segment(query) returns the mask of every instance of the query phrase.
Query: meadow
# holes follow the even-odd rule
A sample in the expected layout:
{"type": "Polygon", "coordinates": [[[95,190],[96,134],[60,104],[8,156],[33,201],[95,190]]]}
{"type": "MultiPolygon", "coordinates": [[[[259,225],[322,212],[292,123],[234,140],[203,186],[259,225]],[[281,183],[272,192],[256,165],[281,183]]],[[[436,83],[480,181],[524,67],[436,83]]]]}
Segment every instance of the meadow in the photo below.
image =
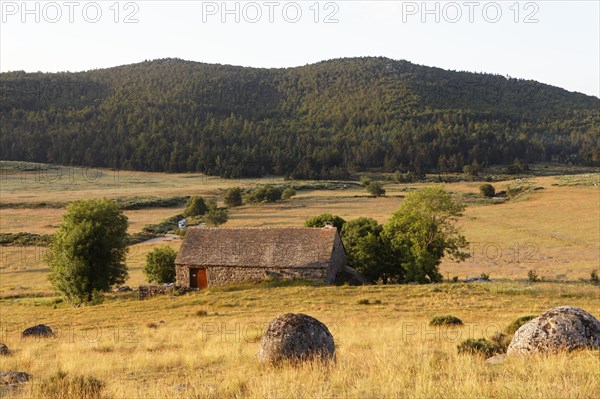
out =
{"type": "Polygon", "coordinates": [[[220,398],[227,397],[314,397],[391,398],[406,397],[593,398],[600,389],[600,352],[586,351],[525,359],[511,358],[500,364],[487,364],[484,357],[457,353],[456,346],[465,339],[493,335],[519,316],[539,313],[553,306],[567,304],[584,308],[599,316],[600,300],[597,286],[542,284],[506,283],[473,285],[445,283],[433,286],[308,287],[275,287],[246,286],[207,290],[176,297],[161,297],[139,302],[133,295],[109,298],[104,304],[83,308],[71,308],[53,298],[16,298],[3,300],[3,341],[14,350],[13,356],[1,358],[2,369],[25,370],[34,376],[34,381],[21,389],[3,392],[9,397],[41,397],[48,393],[58,370],[68,374],[68,378],[93,376],[105,385],[101,393],[107,397],[147,398],[164,397],[220,398]],[[308,363],[300,367],[285,365],[278,367],[260,365],[256,357],[261,333],[272,318],[286,312],[306,313],[323,321],[335,336],[337,360],[335,364],[308,363]],[[21,339],[19,333],[24,327],[43,322],[60,332],[55,339],[21,339]],[[465,325],[458,327],[430,327],[428,323],[432,316],[449,313],[461,318],[465,325]]]}
{"type": "MultiPolygon", "coordinates": [[[[324,188],[313,188],[316,182],[304,181],[287,182],[280,178],[247,179],[231,180],[195,174],[169,174],[56,167],[48,170],[36,168],[35,164],[27,168],[3,170],[0,194],[0,233],[28,232],[42,234],[52,233],[60,223],[65,204],[75,199],[90,198],[166,197],[196,195],[220,199],[225,189],[235,186],[253,187],[259,184],[291,184],[310,188],[299,190],[293,199],[272,204],[248,205],[232,209],[226,226],[302,226],[305,219],[324,212],[336,214],[348,220],[362,216],[371,217],[383,224],[398,208],[405,194],[430,183],[403,184],[386,182],[387,196],[373,199],[357,184],[323,184],[324,188]]],[[[441,266],[442,273],[447,280],[457,276],[460,280],[485,273],[493,279],[526,279],[528,271],[533,269],[546,280],[573,281],[589,278],[590,272],[600,264],[600,173],[545,176],[558,171],[554,167],[541,166],[535,172],[540,175],[527,179],[527,185],[535,188],[516,198],[499,203],[482,199],[478,192],[479,182],[465,182],[448,183],[443,186],[468,206],[459,224],[470,245],[471,258],[461,264],[445,260],[441,266]]],[[[15,289],[41,291],[51,289],[46,278],[47,268],[43,261],[44,247],[0,247],[0,291],[12,294],[15,289]]],[[[182,212],[183,207],[167,207],[124,211],[130,221],[130,233],[139,232],[145,224],[156,223],[182,212]]],[[[132,245],[129,256],[130,285],[139,285],[145,281],[142,272],[146,254],[161,242],[132,245]]],[[[503,177],[493,183],[498,191],[516,183],[503,177]]],[[[167,244],[178,250],[180,240],[171,240],[167,244]]]]}
{"type": "MultiPolygon", "coordinates": [[[[517,197],[497,204],[478,195],[479,182],[457,182],[443,185],[468,207],[459,223],[471,246],[473,257],[465,263],[444,262],[440,269],[446,278],[489,274],[493,282],[477,284],[447,283],[425,286],[405,285],[399,286],[331,287],[301,284],[246,284],[139,301],[135,293],[109,294],[101,305],[73,309],[51,290],[41,247],[0,247],[0,303],[1,341],[14,352],[0,358],[0,370],[19,370],[33,374],[33,381],[17,389],[0,388],[2,397],[51,397],[72,398],[99,392],[102,397],[152,398],[159,397],[209,398],[240,397],[461,398],[489,397],[594,398],[600,390],[600,351],[586,351],[528,358],[510,358],[500,364],[487,364],[484,357],[457,353],[457,344],[468,338],[490,337],[521,316],[540,313],[552,307],[562,305],[578,306],[600,318],[600,288],[587,282],[591,270],[600,264],[600,194],[597,173],[586,175],[540,175],[527,180],[532,189],[517,197]],[[286,312],[302,312],[317,318],[329,327],[337,344],[335,364],[312,363],[275,367],[259,365],[256,356],[262,331],[273,317],[286,312]],[[39,322],[51,326],[59,334],[53,339],[21,339],[20,331],[39,322]],[[433,316],[451,314],[462,319],[465,325],[451,328],[427,325],[433,316]],[[534,284],[526,280],[529,269],[535,269],[548,281],[534,284]]],[[[228,186],[251,187],[262,183],[289,184],[278,178],[229,180],[193,174],[165,174],[56,168],[51,174],[32,168],[3,172],[0,193],[0,232],[29,232],[50,233],[58,225],[66,202],[81,198],[168,197],[178,195],[201,195],[218,198],[228,186]]],[[[326,211],[350,219],[366,215],[384,223],[407,193],[424,185],[386,182],[387,197],[371,198],[356,184],[318,188],[311,182],[293,182],[308,187],[286,202],[234,208],[226,226],[299,226],[309,217],[326,211]]],[[[181,207],[127,210],[133,232],[181,212],[181,207]]],[[[128,261],[130,286],[143,284],[145,255],[161,241],[131,246],[128,261]]],[[[498,191],[515,182],[503,177],[493,183],[498,191]]],[[[172,238],[166,244],[178,249],[182,241],[172,238]]]]}

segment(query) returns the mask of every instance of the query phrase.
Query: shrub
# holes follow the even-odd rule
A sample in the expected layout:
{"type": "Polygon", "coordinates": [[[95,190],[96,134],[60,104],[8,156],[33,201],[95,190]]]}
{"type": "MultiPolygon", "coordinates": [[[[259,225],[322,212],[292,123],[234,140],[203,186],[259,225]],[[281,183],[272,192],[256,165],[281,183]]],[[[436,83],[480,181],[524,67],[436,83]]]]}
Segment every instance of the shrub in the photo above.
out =
{"type": "Polygon", "coordinates": [[[217,210],[218,209],[217,200],[213,198],[210,199],[206,201],[207,210],[206,214],[207,213],[213,210],[217,210]]]}
{"type": "Polygon", "coordinates": [[[386,194],[386,191],[381,184],[382,183],[376,182],[371,182],[366,188],[368,192],[376,197],[378,197],[382,196],[386,194]]]}
{"type": "Polygon", "coordinates": [[[590,280],[592,284],[598,285],[600,281],[597,269],[593,269],[590,274],[590,280]]]}
{"type": "Polygon", "coordinates": [[[490,275],[486,273],[481,273],[480,278],[481,276],[481,279],[485,281],[489,281],[490,279],[490,275]]]}
{"type": "Polygon", "coordinates": [[[361,176],[360,179],[360,184],[365,188],[369,186],[369,185],[372,181],[369,177],[365,176],[361,176]]]}
{"type": "Polygon", "coordinates": [[[65,372],[59,370],[48,378],[41,381],[37,388],[39,391],[39,395],[34,395],[51,399],[76,398],[84,398],[93,399],[102,397],[102,391],[105,386],[104,382],[92,376],[77,376],[71,377],[65,372]]]}
{"type": "Polygon", "coordinates": [[[462,325],[463,323],[460,319],[454,316],[450,315],[444,315],[442,316],[434,316],[431,320],[429,324],[432,326],[455,325],[462,325]]]}
{"type": "Polygon", "coordinates": [[[495,189],[491,184],[487,183],[486,184],[482,184],[479,188],[480,194],[486,197],[494,197],[495,195],[495,189]]]}
{"type": "Polygon", "coordinates": [[[48,246],[51,242],[53,238],[53,234],[49,234],[41,235],[32,233],[20,232],[18,233],[0,233],[0,245],[5,246],[39,246],[44,247],[48,246]]]}
{"type": "Polygon", "coordinates": [[[506,334],[501,332],[495,334],[490,338],[491,342],[495,347],[495,353],[506,353],[507,350],[513,337],[513,334],[506,334]]]}
{"type": "Polygon", "coordinates": [[[453,282],[455,283],[459,281],[459,277],[458,276],[454,276],[452,279],[452,283],[453,282]]]}
{"type": "Polygon", "coordinates": [[[144,269],[144,273],[147,277],[148,282],[155,282],[159,284],[170,283],[174,282],[175,278],[175,260],[177,253],[169,246],[164,245],[156,248],[146,255],[146,265],[144,269]]]}
{"type": "Polygon", "coordinates": [[[218,226],[227,222],[228,218],[228,214],[226,209],[220,209],[212,209],[206,214],[204,218],[204,222],[209,226],[218,226]]]}
{"type": "Polygon", "coordinates": [[[466,354],[481,355],[486,357],[490,357],[497,353],[497,347],[486,339],[484,338],[477,339],[473,339],[469,338],[457,346],[458,354],[466,354]]]}
{"type": "Polygon", "coordinates": [[[281,199],[286,200],[296,195],[296,192],[294,188],[292,187],[286,187],[288,188],[284,189],[281,195],[281,199]]]}
{"type": "Polygon", "coordinates": [[[398,183],[411,183],[416,181],[417,180],[417,176],[414,172],[410,171],[404,174],[399,171],[396,171],[394,175],[394,180],[398,183]]]}
{"type": "Polygon", "coordinates": [[[203,317],[208,316],[208,312],[205,310],[199,310],[196,312],[196,316],[201,317],[203,317]]]}
{"type": "Polygon", "coordinates": [[[255,188],[246,194],[245,198],[247,202],[252,203],[270,203],[275,202],[281,199],[282,194],[282,190],[280,188],[270,185],[263,185],[255,188]]]}
{"type": "Polygon", "coordinates": [[[306,227],[325,227],[326,223],[330,222],[341,232],[343,225],[347,222],[343,218],[329,213],[324,213],[322,214],[305,220],[304,225],[306,227]]]}
{"type": "Polygon", "coordinates": [[[528,280],[533,283],[541,281],[536,270],[532,269],[528,271],[528,280]]]}
{"type": "Polygon", "coordinates": [[[529,170],[529,167],[526,162],[516,158],[513,163],[513,164],[507,167],[506,172],[508,174],[520,174],[524,172],[529,170]]]}
{"type": "Polygon", "coordinates": [[[234,187],[227,190],[224,196],[224,202],[227,207],[234,207],[241,206],[242,204],[242,189],[239,187],[234,187]]]}
{"type": "Polygon", "coordinates": [[[188,199],[183,215],[187,217],[191,217],[195,216],[204,215],[208,211],[208,207],[203,197],[197,196],[193,196],[188,199]]]}
{"type": "Polygon", "coordinates": [[[160,208],[175,207],[185,205],[187,200],[186,197],[177,196],[160,198],[162,197],[139,197],[136,196],[132,197],[119,198],[115,199],[119,204],[123,210],[135,210],[151,208],[160,208]]]}
{"type": "Polygon", "coordinates": [[[508,334],[514,334],[522,325],[537,317],[534,315],[528,315],[517,318],[504,330],[508,334]]]}
{"type": "Polygon", "coordinates": [[[357,300],[357,304],[362,305],[369,305],[370,303],[371,302],[367,299],[362,299],[358,301],[357,300]]]}

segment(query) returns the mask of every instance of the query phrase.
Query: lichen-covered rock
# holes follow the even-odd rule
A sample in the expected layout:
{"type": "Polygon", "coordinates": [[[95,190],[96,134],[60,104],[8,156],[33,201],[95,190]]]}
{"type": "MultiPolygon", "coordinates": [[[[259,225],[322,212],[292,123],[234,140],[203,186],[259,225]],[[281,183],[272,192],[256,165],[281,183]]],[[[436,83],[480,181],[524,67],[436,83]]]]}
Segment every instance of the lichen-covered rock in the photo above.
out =
{"type": "Polygon", "coordinates": [[[579,308],[567,306],[563,306],[548,310],[536,318],[526,323],[517,330],[507,350],[508,355],[540,353],[551,353],[561,351],[569,351],[579,349],[595,349],[600,348],[600,323],[594,316],[579,308]]]}
{"type": "Polygon", "coordinates": [[[10,350],[7,345],[3,344],[5,343],[0,343],[0,355],[10,355],[10,350]]]}
{"type": "Polygon", "coordinates": [[[31,375],[27,373],[23,372],[15,371],[0,371],[0,384],[7,386],[14,385],[26,382],[31,379],[31,375]]]}
{"type": "Polygon", "coordinates": [[[330,360],[335,358],[335,346],[333,336],[325,325],[316,319],[304,314],[295,314],[289,313],[278,316],[270,322],[261,340],[258,356],[260,361],[264,363],[278,363],[284,361],[299,361],[316,359],[321,360],[330,360]]]}
{"type": "Polygon", "coordinates": [[[21,333],[22,337],[34,337],[38,336],[45,337],[53,336],[54,333],[50,327],[43,324],[42,324],[37,325],[26,329],[21,333]]]}

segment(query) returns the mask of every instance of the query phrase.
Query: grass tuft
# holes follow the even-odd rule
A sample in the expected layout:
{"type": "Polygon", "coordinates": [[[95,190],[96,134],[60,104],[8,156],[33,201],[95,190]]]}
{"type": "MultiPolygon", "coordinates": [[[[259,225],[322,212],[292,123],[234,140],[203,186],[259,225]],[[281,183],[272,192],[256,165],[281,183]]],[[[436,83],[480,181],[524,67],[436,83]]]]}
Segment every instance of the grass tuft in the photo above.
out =
{"type": "Polygon", "coordinates": [[[442,316],[434,316],[431,320],[429,324],[432,326],[450,326],[461,325],[464,323],[460,319],[454,316],[450,315],[444,315],[442,316]]]}

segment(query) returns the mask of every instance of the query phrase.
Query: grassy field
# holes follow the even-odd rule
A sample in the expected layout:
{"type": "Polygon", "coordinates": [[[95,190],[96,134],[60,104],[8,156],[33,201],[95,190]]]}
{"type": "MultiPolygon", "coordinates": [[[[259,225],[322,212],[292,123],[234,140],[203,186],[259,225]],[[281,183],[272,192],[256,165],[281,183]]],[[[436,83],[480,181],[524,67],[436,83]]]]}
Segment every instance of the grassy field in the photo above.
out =
{"type": "MultiPolygon", "coordinates": [[[[126,297],[110,299],[102,305],[84,308],[68,308],[54,298],[20,298],[3,300],[2,339],[14,352],[12,356],[1,358],[1,369],[25,370],[34,376],[33,383],[19,390],[3,392],[7,397],[40,397],[47,395],[57,370],[68,373],[68,378],[92,376],[105,384],[102,394],[108,397],[147,398],[168,397],[213,398],[236,397],[278,398],[337,397],[363,398],[434,397],[466,398],[485,397],[510,398],[594,398],[600,390],[600,352],[587,351],[526,359],[516,358],[494,365],[486,363],[484,357],[457,354],[456,346],[465,339],[493,335],[519,316],[539,313],[551,307],[567,304],[584,308],[599,316],[600,300],[597,287],[578,285],[504,283],[473,285],[448,283],[435,286],[297,287],[247,287],[208,290],[176,297],[163,297],[142,301],[126,297]],[[273,367],[259,365],[256,356],[262,331],[272,318],[286,312],[306,313],[323,321],[335,336],[337,361],[334,365],[308,364],[298,367],[288,365],[273,367]],[[60,333],[52,339],[21,339],[19,333],[24,327],[38,323],[50,325],[60,333]],[[427,326],[432,316],[449,313],[463,319],[464,326],[451,328],[427,326]],[[380,304],[363,305],[364,299],[380,304]]],[[[78,397],[77,390],[66,397],[78,397]]]]}
{"type": "MultiPolygon", "coordinates": [[[[443,185],[467,204],[465,215],[459,222],[464,234],[471,243],[471,258],[463,263],[443,262],[441,269],[446,278],[457,276],[461,279],[486,273],[493,278],[512,279],[524,279],[530,269],[534,269],[545,279],[572,280],[589,277],[590,271],[600,265],[600,190],[597,186],[600,174],[536,177],[529,180],[530,186],[541,188],[521,198],[494,205],[478,197],[479,182],[463,182],[443,185]]],[[[39,172],[31,171],[5,177],[0,194],[2,202],[10,204],[38,204],[42,202],[66,202],[74,199],[100,197],[120,198],[139,196],[201,195],[218,197],[227,187],[238,185],[248,187],[266,183],[285,184],[282,179],[272,179],[232,181],[192,174],[167,174],[135,172],[120,180],[113,175],[119,172],[101,171],[86,174],[100,177],[94,181],[40,182],[39,172]]],[[[345,189],[300,190],[295,198],[280,203],[241,207],[230,210],[230,219],[226,226],[301,226],[306,218],[325,212],[330,212],[348,219],[367,216],[384,223],[399,206],[405,194],[426,184],[389,184],[385,185],[388,195],[383,198],[370,198],[361,187],[350,185],[345,189]]],[[[20,208],[2,207],[0,211],[0,232],[14,232],[51,233],[60,222],[64,208],[20,208]]],[[[23,284],[9,272],[26,267],[42,271],[44,266],[35,262],[41,250],[33,248],[10,248],[3,251],[0,278],[0,290],[23,284]]],[[[156,223],[183,210],[179,208],[156,208],[125,211],[130,220],[130,232],[135,233],[148,223],[156,223]]],[[[138,272],[143,265],[143,253],[147,253],[151,246],[133,247],[129,262],[133,283],[144,278],[138,272]]],[[[38,288],[48,287],[44,277],[35,272],[28,272],[29,285],[38,288]]],[[[511,181],[494,182],[498,190],[505,188],[511,181]]],[[[79,177],[84,172],[63,172],[79,177]]],[[[293,182],[299,186],[311,182],[293,182]]]]}
{"type": "MultiPolygon", "coordinates": [[[[598,185],[600,173],[568,176],[542,176],[529,179],[528,184],[540,188],[516,199],[495,205],[478,197],[479,182],[463,182],[444,184],[445,188],[467,204],[465,215],[459,222],[464,234],[470,242],[472,258],[462,263],[444,261],[440,269],[447,279],[457,276],[461,279],[486,273],[494,279],[525,279],[529,270],[535,269],[543,278],[557,280],[575,280],[589,277],[590,271],[600,265],[600,189],[598,185]]],[[[43,173],[39,170],[14,170],[2,173],[1,203],[15,205],[0,208],[0,232],[14,232],[51,233],[60,222],[64,208],[25,208],[40,203],[62,204],[75,199],[100,197],[119,198],[151,196],[166,197],[177,195],[201,195],[218,198],[226,188],[234,186],[251,187],[265,183],[286,184],[282,179],[227,180],[195,174],[169,174],[77,169],[63,167],[43,173]]],[[[280,203],[238,207],[231,210],[228,226],[301,226],[306,218],[325,212],[335,213],[347,219],[368,216],[384,223],[399,206],[405,193],[427,184],[407,184],[387,183],[387,197],[371,199],[361,187],[349,184],[343,189],[300,189],[296,197],[280,203]]],[[[49,290],[41,248],[27,247],[0,247],[0,291],[12,291],[16,287],[37,290],[49,290]]],[[[136,233],[146,224],[159,222],[182,211],[181,207],[169,208],[155,208],[125,211],[130,221],[130,233],[136,233]]],[[[158,243],[133,246],[128,261],[131,278],[129,284],[136,285],[143,282],[144,255],[158,243]]],[[[515,182],[499,181],[494,183],[498,191],[515,182]]],[[[309,185],[314,182],[293,182],[297,185],[309,185]]],[[[181,243],[171,242],[176,250],[181,243]]]]}
{"type": "MultiPolygon", "coordinates": [[[[152,398],[158,397],[213,398],[236,397],[304,397],[396,398],[401,397],[594,398],[600,390],[600,352],[581,352],[523,359],[515,358],[492,366],[481,357],[457,354],[456,346],[465,339],[493,335],[521,315],[536,314],[558,305],[580,306],[600,318],[600,288],[579,281],[600,263],[600,194],[597,174],[566,176],[546,176],[555,170],[550,167],[528,181],[532,188],[543,187],[497,205],[478,196],[479,182],[457,182],[444,186],[468,206],[459,226],[471,244],[472,258],[464,263],[443,262],[441,270],[445,277],[490,275],[495,282],[480,284],[447,283],[431,286],[310,287],[306,286],[275,287],[250,285],[207,290],[176,297],[161,297],[139,302],[134,294],[110,295],[102,305],[72,309],[51,291],[43,258],[44,247],[0,247],[0,340],[13,350],[12,356],[0,357],[0,370],[23,370],[34,375],[33,382],[17,390],[0,389],[1,397],[41,397],[82,398],[80,376],[93,378],[103,385],[103,397],[152,398]],[[336,341],[337,361],[334,365],[311,364],[276,367],[260,366],[256,357],[261,333],[272,318],[285,312],[302,312],[318,318],[330,328],[336,341]],[[49,325],[60,333],[54,339],[20,339],[20,330],[40,322],[49,325]],[[451,313],[466,324],[450,329],[427,326],[433,316],[451,313]],[[524,281],[530,268],[554,282],[530,284],[524,281]],[[68,373],[57,389],[57,370],[68,373]]],[[[81,198],[167,197],[193,195],[219,197],[226,188],[234,186],[250,187],[263,183],[286,184],[282,179],[226,180],[194,174],[169,174],[90,170],[62,167],[48,170],[24,163],[21,168],[3,169],[0,193],[0,232],[51,233],[60,222],[65,203],[81,198]]],[[[309,217],[326,211],[350,219],[366,215],[384,223],[398,207],[405,194],[426,184],[387,184],[385,198],[370,198],[359,186],[299,190],[296,197],[280,203],[234,208],[226,226],[299,226],[309,217]]],[[[177,250],[182,243],[178,238],[161,243],[151,242],[131,246],[127,261],[131,286],[143,285],[145,256],[154,246],[166,244],[177,250]]],[[[181,207],[126,211],[132,232],[181,212],[181,207]]],[[[504,180],[493,182],[498,191],[515,182],[504,180]]],[[[308,187],[314,182],[293,182],[308,187]]]]}

